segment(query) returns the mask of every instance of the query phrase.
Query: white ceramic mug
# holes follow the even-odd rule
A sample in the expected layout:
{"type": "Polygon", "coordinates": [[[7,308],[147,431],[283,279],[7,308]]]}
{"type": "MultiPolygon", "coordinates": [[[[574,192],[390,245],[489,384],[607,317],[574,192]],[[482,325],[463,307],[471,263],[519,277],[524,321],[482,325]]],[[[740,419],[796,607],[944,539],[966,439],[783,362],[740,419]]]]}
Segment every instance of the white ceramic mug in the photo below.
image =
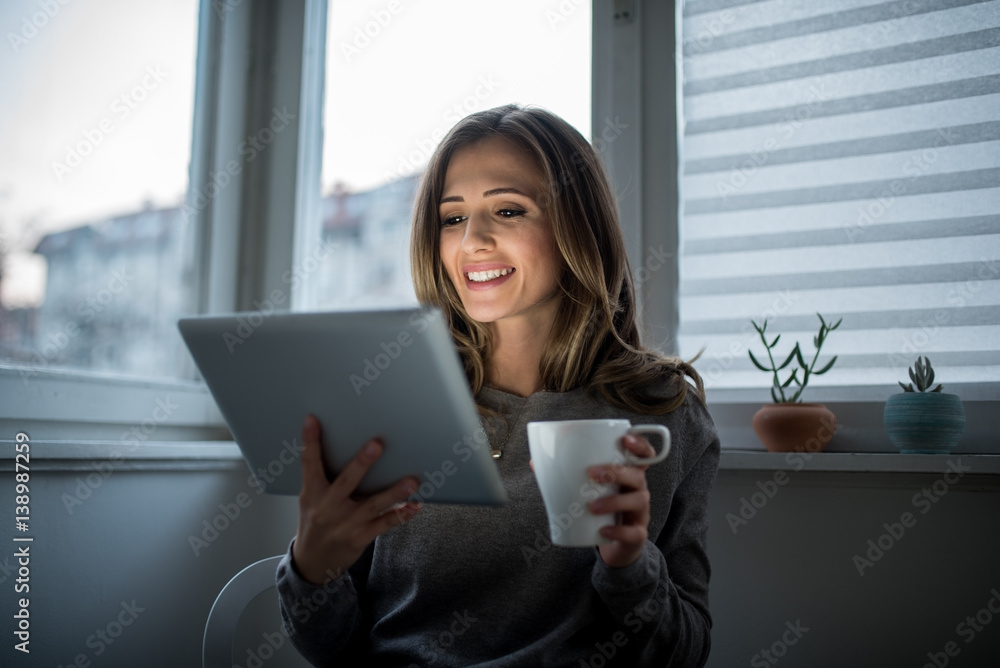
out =
{"type": "Polygon", "coordinates": [[[598,465],[649,465],[664,461],[670,450],[670,432],[665,426],[653,424],[632,426],[627,420],[594,419],[540,422],[529,422],[527,428],[530,451],[534,469],[549,519],[552,544],[564,546],[592,546],[611,542],[600,534],[600,528],[616,524],[616,514],[593,515],[587,508],[587,503],[597,498],[617,493],[619,486],[595,483],[587,475],[587,468],[598,465]],[[640,434],[655,433],[662,437],[662,448],[654,457],[641,458],[624,449],[620,439],[627,434],[640,434]]]}

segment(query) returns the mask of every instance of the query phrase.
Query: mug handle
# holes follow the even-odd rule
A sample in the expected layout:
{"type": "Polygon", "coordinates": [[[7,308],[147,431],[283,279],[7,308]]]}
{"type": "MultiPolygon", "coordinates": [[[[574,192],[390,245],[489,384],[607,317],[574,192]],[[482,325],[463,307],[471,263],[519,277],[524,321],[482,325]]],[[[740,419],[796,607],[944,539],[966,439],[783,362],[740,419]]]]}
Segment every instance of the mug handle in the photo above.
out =
{"type": "Polygon", "coordinates": [[[623,455],[629,464],[643,466],[658,463],[664,460],[669,453],[671,442],[670,433],[666,426],[655,424],[646,424],[642,425],[635,425],[627,430],[627,434],[641,434],[651,432],[659,433],[663,442],[661,451],[654,456],[649,458],[641,458],[636,456],[628,450],[623,450],[623,455]]]}

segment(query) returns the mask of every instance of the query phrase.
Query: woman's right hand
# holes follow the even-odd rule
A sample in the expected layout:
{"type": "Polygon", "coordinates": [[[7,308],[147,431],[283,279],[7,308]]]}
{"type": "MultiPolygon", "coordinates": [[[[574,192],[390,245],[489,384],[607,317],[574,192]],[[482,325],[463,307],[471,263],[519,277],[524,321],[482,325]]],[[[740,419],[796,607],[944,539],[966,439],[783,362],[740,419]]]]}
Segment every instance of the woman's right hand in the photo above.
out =
{"type": "Polygon", "coordinates": [[[297,533],[291,550],[296,571],[307,581],[318,586],[343,573],[358,560],[367,547],[378,535],[412,518],[420,509],[420,503],[408,502],[398,505],[416,492],[419,481],[415,478],[404,478],[388,489],[365,498],[354,498],[358,484],[382,453],[383,447],[380,441],[373,439],[348,463],[332,482],[327,479],[322,460],[319,423],[313,415],[307,415],[302,432],[304,448],[301,455],[303,481],[299,501],[300,512],[297,533]]]}

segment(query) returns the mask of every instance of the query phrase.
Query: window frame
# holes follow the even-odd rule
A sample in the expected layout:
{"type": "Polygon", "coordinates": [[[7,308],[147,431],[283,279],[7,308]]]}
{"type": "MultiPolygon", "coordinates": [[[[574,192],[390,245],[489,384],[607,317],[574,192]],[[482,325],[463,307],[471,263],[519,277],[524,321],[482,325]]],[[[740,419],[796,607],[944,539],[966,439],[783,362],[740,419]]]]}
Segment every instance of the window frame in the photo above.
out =
{"type": "MultiPolygon", "coordinates": [[[[201,233],[190,257],[201,274],[197,304],[199,313],[252,310],[254,300],[274,289],[292,288],[280,280],[296,259],[306,255],[308,240],[318,238],[327,0],[297,0],[275,3],[203,0],[200,6],[194,123],[192,135],[191,184],[204,184],[226,164],[227,147],[270,113],[274,98],[297,92],[300,113],[294,138],[286,135],[284,144],[233,179],[240,186],[226,188],[194,217],[201,233]],[[262,56],[270,58],[271,68],[257,66],[262,56]]],[[[666,354],[674,353],[678,320],[679,180],[681,118],[677,106],[681,62],[676,48],[682,5],[634,0],[593,0],[592,123],[594,138],[611,127],[602,155],[616,188],[628,253],[634,271],[645,341],[666,354]],[[655,266],[662,254],[672,261],[655,266]],[[654,66],[673,61],[676,67],[654,66]],[[613,128],[628,124],[618,135],[613,128]]],[[[0,365],[0,422],[5,428],[4,441],[20,430],[36,429],[39,441],[57,443],[72,441],[120,447],[122,432],[148,420],[158,398],[179,397],[178,417],[149,437],[149,443],[174,444],[177,458],[196,457],[189,445],[205,441],[229,441],[229,433],[207,389],[189,368],[190,380],[147,379],[39,369],[27,384],[20,368],[0,365]]],[[[810,399],[827,403],[841,420],[841,434],[828,449],[841,452],[892,452],[881,425],[882,405],[894,387],[811,388],[810,399]]],[[[765,387],[760,390],[709,390],[709,408],[719,429],[724,449],[762,450],[750,426],[750,415],[767,400],[765,387]]],[[[983,387],[959,389],[970,418],[960,452],[999,453],[994,434],[1000,426],[998,383],[983,387]]],[[[305,296],[292,289],[282,310],[301,304],[305,296]]]]}
{"type": "MultiPolygon", "coordinates": [[[[288,310],[298,297],[291,281],[284,280],[303,244],[307,224],[319,225],[326,0],[293,0],[281,3],[202,0],[199,9],[189,188],[184,210],[197,231],[188,255],[197,278],[193,312],[204,313],[252,310],[257,302],[279,289],[285,297],[276,310],[288,310]],[[207,203],[199,204],[195,191],[226,170],[248,129],[266,127],[275,107],[292,107],[294,132],[275,133],[273,143],[228,180],[207,203]]],[[[3,444],[12,446],[15,433],[26,430],[34,443],[49,445],[54,458],[70,455],[63,446],[70,442],[85,445],[75,457],[92,457],[100,450],[111,454],[134,453],[136,445],[160,445],[154,449],[158,458],[218,458],[220,453],[239,458],[238,448],[200,447],[206,443],[231,442],[231,436],[209,392],[189,360],[179,378],[150,378],[62,369],[44,369],[0,364],[0,423],[4,428],[3,444]]]]}

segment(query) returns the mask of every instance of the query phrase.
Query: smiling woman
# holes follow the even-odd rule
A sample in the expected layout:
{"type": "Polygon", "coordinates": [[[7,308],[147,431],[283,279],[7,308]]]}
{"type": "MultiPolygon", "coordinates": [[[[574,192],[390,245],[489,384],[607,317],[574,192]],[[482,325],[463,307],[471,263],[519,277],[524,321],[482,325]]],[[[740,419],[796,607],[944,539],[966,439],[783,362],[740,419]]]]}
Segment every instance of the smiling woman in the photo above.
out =
{"type": "MultiPolygon", "coordinates": [[[[612,191],[594,148],[564,120],[542,109],[509,105],[475,113],[457,124],[436,149],[418,191],[411,244],[414,287],[420,301],[443,310],[477,404],[509,502],[501,508],[414,503],[418,480],[405,477],[387,490],[363,499],[355,495],[358,482],[391,443],[372,438],[332,481],[324,475],[319,455],[320,425],[308,418],[303,429],[303,482],[297,535],[277,572],[285,627],[299,650],[317,666],[331,663],[415,665],[578,666],[596,657],[605,665],[703,665],[709,650],[707,502],[718,464],[719,440],[705,406],[700,378],[687,363],[648,350],[638,338],[634,289],[612,191]],[[529,461],[527,426],[531,421],[616,419],[668,428],[671,446],[665,465],[647,468],[647,462],[586,467],[586,483],[613,484],[608,493],[568,512],[617,518],[601,529],[598,547],[557,548],[543,533],[550,521],[529,461]],[[334,581],[337,594],[311,616],[301,619],[294,607],[334,581]]],[[[629,435],[612,445],[644,458],[655,451],[644,437],[629,435]]]]}

